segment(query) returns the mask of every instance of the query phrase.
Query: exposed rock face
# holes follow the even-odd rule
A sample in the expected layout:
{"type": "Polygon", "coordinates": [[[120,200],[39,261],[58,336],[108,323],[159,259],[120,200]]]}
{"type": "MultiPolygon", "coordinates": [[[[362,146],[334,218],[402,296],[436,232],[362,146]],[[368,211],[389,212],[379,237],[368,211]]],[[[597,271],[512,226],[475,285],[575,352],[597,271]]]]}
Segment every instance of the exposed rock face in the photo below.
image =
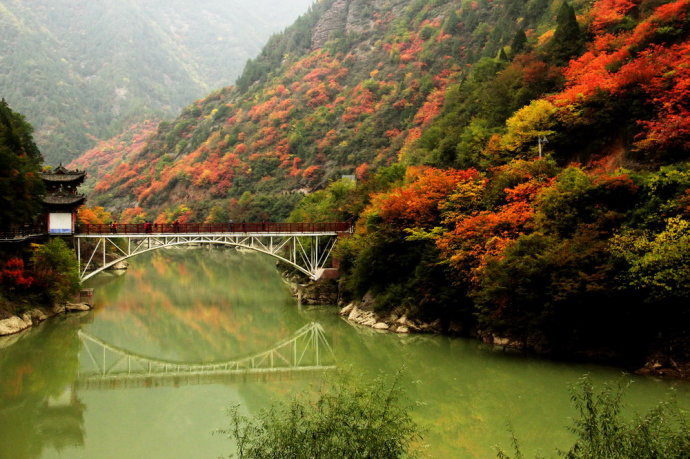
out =
{"type": "Polygon", "coordinates": [[[332,5],[329,10],[324,13],[314,28],[312,35],[312,49],[317,49],[323,47],[326,42],[339,32],[344,31],[347,22],[350,0],[336,0],[332,5]]]}
{"type": "Polygon", "coordinates": [[[25,321],[26,320],[30,321],[33,323],[37,323],[45,320],[49,317],[45,314],[45,312],[39,309],[33,309],[22,315],[25,321]]]}
{"type": "Polygon", "coordinates": [[[338,286],[337,281],[327,279],[329,280],[320,280],[316,282],[311,282],[306,284],[288,283],[289,287],[292,292],[292,296],[296,297],[300,304],[334,304],[338,303],[338,286]]]}
{"type": "Polygon", "coordinates": [[[91,306],[85,303],[67,303],[65,307],[66,311],[66,312],[70,312],[87,311],[91,310],[93,308],[91,306]]]}
{"type": "MultiPolygon", "coordinates": [[[[349,6],[345,26],[345,33],[361,33],[370,29],[373,24],[373,20],[369,17],[368,17],[363,13],[366,9],[361,1],[352,1],[349,6]]],[[[377,4],[382,2],[373,2],[377,4]]]]}
{"type": "Polygon", "coordinates": [[[649,358],[645,365],[641,368],[635,371],[635,373],[643,375],[669,377],[681,379],[690,380],[690,363],[681,361],[682,362],[677,362],[672,358],[663,354],[657,353],[649,358]]]}
{"type": "Polygon", "coordinates": [[[122,260],[111,267],[112,270],[124,270],[128,269],[129,264],[126,260],[122,260]]]}
{"type": "Polygon", "coordinates": [[[312,281],[305,283],[300,283],[299,279],[292,275],[284,273],[283,277],[290,289],[294,297],[296,297],[301,304],[312,305],[320,305],[337,304],[339,299],[338,284],[337,279],[321,279],[317,281],[312,281]]]}
{"type": "Polygon", "coordinates": [[[523,349],[526,347],[525,344],[517,340],[506,337],[499,336],[489,332],[478,329],[476,337],[484,343],[500,348],[507,349],[523,349]]]}
{"type": "Polygon", "coordinates": [[[314,28],[312,35],[312,50],[323,47],[327,41],[339,35],[362,33],[372,29],[375,25],[374,11],[380,15],[394,9],[400,4],[402,0],[336,0],[331,6],[329,10],[324,13],[314,28]]]}

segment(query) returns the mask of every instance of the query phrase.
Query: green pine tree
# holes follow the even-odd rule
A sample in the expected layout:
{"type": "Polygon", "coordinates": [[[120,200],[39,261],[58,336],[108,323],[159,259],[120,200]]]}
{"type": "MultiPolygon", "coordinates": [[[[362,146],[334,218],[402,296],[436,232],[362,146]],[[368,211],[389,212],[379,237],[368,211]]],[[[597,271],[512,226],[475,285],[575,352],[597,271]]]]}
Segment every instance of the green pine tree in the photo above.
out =
{"type": "Polygon", "coordinates": [[[455,35],[459,34],[459,29],[460,19],[457,15],[454,10],[451,10],[447,17],[447,18],[443,27],[443,31],[448,34],[455,35]]]}
{"type": "Polygon", "coordinates": [[[512,41],[510,46],[511,50],[511,56],[514,57],[518,54],[525,49],[527,42],[527,37],[525,33],[524,29],[519,29],[516,33],[512,41]]]}
{"type": "Polygon", "coordinates": [[[583,48],[583,36],[576,18],[574,8],[565,1],[564,1],[559,10],[557,16],[557,26],[553,37],[547,49],[549,55],[553,63],[559,65],[565,65],[573,57],[581,53],[583,48]]]}
{"type": "Polygon", "coordinates": [[[41,155],[32,138],[32,126],[26,122],[23,116],[12,111],[4,99],[0,103],[0,229],[8,229],[14,226],[32,222],[41,209],[41,197],[44,192],[43,183],[39,176],[42,159],[41,155]]]}

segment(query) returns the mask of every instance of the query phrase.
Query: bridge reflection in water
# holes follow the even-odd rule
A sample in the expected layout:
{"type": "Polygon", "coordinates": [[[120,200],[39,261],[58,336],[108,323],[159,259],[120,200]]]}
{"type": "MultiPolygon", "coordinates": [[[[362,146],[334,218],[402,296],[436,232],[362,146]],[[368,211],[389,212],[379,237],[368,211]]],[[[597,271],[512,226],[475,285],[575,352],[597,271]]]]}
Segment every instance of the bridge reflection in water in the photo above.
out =
{"type": "Polygon", "coordinates": [[[278,343],[268,350],[256,354],[225,362],[203,363],[176,362],[146,357],[111,345],[82,331],[78,331],[84,357],[74,385],[74,390],[87,390],[174,386],[240,382],[251,381],[267,381],[282,380],[308,376],[336,368],[333,350],[327,340],[320,324],[312,322],[299,329],[290,337],[278,343]]]}

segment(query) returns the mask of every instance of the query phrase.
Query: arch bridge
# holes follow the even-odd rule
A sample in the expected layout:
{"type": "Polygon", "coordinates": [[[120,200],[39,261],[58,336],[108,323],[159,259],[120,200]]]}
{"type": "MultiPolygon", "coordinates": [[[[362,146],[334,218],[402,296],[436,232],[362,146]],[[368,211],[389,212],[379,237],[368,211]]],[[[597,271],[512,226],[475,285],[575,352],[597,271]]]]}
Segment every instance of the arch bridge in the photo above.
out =
{"type": "Polygon", "coordinates": [[[154,387],[168,385],[182,385],[205,384],[230,381],[234,378],[256,377],[265,380],[288,377],[297,374],[308,374],[335,369],[335,356],[320,324],[312,322],[299,329],[290,337],[276,344],[271,348],[256,354],[229,361],[210,363],[178,362],[153,358],[140,355],[112,345],[83,331],[78,331],[83,351],[86,355],[81,363],[75,384],[76,389],[100,389],[154,387]]]}
{"type": "Polygon", "coordinates": [[[140,254],[163,248],[186,245],[219,244],[255,251],[269,255],[289,265],[308,276],[313,280],[319,279],[325,270],[332,250],[338,237],[353,231],[349,222],[335,222],[333,223],[239,223],[217,224],[160,224],[82,225],[74,236],[79,264],[80,279],[84,281],[122,261],[140,254]]]}

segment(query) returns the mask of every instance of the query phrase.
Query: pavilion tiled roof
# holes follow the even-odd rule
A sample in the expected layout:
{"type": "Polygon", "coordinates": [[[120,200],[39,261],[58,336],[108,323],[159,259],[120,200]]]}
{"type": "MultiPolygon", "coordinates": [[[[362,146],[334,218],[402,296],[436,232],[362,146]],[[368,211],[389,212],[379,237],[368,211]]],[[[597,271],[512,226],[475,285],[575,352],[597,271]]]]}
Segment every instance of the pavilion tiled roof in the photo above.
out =
{"type": "Polygon", "coordinates": [[[46,172],[39,174],[44,181],[48,182],[67,183],[79,180],[83,180],[86,174],[85,171],[75,170],[69,170],[60,164],[57,168],[50,172],[46,172]]]}
{"type": "Polygon", "coordinates": [[[45,204],[58,205],[73,205],[80,204],[85,201],[85,195],[81,194],[49,194],[43,197],[43,201],[45,204]]]}

